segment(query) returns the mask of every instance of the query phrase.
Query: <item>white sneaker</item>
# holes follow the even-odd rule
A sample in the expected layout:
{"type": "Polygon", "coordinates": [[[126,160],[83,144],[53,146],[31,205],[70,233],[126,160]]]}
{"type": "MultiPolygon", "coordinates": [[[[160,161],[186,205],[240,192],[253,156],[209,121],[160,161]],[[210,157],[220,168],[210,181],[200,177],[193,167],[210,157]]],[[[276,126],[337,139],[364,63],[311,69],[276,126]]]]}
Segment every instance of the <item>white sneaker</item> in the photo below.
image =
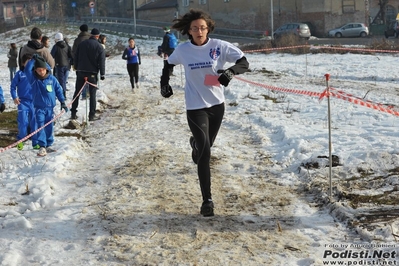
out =
{"type": "Polygon", "coordinates": [[[135,87],[138,88],[139,88],[139,84],[137,83],[135,83],[135,87]]]}
{"type": "Polygon", "coordinates": [[[37,154],[38,156],[42,156],[42,157],[47,155],[47,152],[45,147],[40,147],[40,148],[37,154]]]}

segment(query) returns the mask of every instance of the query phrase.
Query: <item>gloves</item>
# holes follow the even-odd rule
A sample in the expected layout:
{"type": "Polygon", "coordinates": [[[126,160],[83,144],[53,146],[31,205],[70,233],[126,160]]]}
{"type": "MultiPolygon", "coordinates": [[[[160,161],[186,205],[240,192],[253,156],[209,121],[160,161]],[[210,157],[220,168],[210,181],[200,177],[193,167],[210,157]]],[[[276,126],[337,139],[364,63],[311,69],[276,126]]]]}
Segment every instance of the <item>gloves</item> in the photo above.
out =
{"type": "Polygon", "coordinates": [[[0,113],[2,113],[5,109],[5,105],[3,102],[0,106],[0,113]]]}
{"type": "Polygon", "coordinates": [[[105,76],[101,76],[100,79],[103,80],[105,79],[105,76]]]}
{"type": "Polygon", "coordinates": [[[219,77],[218,79],[219,83],[226,87],[227,87],[230,81],[234,76],[234,74],[232,70],[228,69],[224,70],[219,70],[216,72],[221,73],[222,73],[219,77]]]}
{"type": "Polygon", "coordinates": [[[167,85],[161,86],[161,95],[166,98],[168,98],[173,95],[173,92],[171,87],[168,83],[167,85]]]}
{"type": "Polygon", "coordinates": [[[65,113],[67,113],[69,109],[68,108],[65,103],[64,101],[62,104],[61,102],[61,109],[64,109],[65,111],[65,113]]]}

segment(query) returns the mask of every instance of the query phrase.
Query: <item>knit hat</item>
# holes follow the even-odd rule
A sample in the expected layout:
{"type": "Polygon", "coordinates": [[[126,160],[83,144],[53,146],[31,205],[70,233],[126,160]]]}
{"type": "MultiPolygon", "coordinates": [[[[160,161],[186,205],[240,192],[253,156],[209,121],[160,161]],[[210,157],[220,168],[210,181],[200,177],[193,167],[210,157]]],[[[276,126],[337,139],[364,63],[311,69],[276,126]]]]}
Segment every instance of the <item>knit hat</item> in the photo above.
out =
{"type": "Polygon", "coordinates": [[[163,27],[164,32],[170,32],[170,27],[163,27]]]}
{"type": "Polygon", "coordinates": [[[43,57],[39,56],[37,56],[35,60],[34,67],[35,69],[40,68],[46,68],[47,70],[47,66],[46,62],[43,57]]]}
{"type": "Polygon", "coordinates": [[[82,24],[79,29],[81,30],[79,31],[86,32],[88,31],[88,26],[86,24],[82,24]]]}
{"type": "Polygon", "coordinates": [[[91,35],[100,35],[100,31],[98,29],[94,28],[91,30],[91,35]]]}
{"type": "Polygon", "coordinates": [[[55,35],[55,40],[58,41],[63,40],[63,34],[59,32],[55,35]]]}

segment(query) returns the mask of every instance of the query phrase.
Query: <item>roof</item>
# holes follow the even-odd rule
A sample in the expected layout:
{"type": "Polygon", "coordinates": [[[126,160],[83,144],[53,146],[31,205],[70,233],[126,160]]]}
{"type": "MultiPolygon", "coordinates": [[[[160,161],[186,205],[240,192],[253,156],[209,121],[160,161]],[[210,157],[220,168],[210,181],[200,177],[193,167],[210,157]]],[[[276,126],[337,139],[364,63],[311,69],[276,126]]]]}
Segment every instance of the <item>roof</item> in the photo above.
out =
{"type": "Polygon", "coordinates": [[[143,5],[135,10],[139,11],[148,10],[154,9],[171,8],[177,8],[178,6],[178,0],[159,0],[157,1],[148,3],[148,4],[143,5]]]}

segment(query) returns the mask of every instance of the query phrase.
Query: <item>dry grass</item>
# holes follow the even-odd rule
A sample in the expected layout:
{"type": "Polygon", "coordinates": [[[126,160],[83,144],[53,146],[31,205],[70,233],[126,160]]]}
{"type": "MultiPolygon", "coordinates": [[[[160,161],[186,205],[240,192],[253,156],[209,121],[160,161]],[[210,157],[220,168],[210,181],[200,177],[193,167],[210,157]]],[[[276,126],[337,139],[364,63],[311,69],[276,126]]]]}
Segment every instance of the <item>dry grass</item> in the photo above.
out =
{"type": "Polygon", "coordinates": [[[399,51],[399,44],[389,39],[374,39],[370,44],[363,48],[355,49],[349,49],[341,44],[337,44],[326,46],[313,45],[311,50],[310,45],[306,46],[308,44],[306,40],[300,39],[293,36],[284,36],[280,38],[275,40],[265,40],[264,42],[253,44],[255,43],[242,45],[240,48],[245,51],[263,50],[260,52],[267,54],[274,52],[282,53],[301,54],[309,53],[316,54],[320,53],[335,54],[344,54],[348,53],[361,54],[373,54],[377,52],[371,50],[386,51],[399,51]],[[285,47],[293,47],[295,48],[280,49],[285,47]],[[303,47],[294,47],[296,46],[305,46],[303,47]]]}

